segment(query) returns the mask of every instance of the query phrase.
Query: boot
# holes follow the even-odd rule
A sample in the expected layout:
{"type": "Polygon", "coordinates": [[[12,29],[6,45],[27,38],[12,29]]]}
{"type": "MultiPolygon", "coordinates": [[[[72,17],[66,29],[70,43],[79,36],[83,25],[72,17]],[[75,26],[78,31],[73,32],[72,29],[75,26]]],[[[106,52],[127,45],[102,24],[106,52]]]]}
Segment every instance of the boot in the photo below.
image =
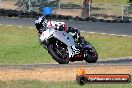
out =
{"type": "Polygon", "coordinates": [[[86,48],[87,43],[84,38],[85,37],[80,36],[78,40],[80,44],[81,49],[82,48],[86,48]]]}
{"type": "Polygon", "coordinates": [[[80,36],[78,39],[78,41],[80,44],[84,44],[85,42],[85,41],[84,37],[80,36]]]}

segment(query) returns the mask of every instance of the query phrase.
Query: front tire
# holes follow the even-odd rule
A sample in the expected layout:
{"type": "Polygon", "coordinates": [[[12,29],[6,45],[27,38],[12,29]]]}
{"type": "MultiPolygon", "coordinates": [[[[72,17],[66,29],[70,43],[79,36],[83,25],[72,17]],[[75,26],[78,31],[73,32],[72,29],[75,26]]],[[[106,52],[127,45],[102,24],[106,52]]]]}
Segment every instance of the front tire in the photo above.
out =
{"type": "Polygon", "coordinates": [[[98,56],[97,52],[93,46],[92,47],[91,49],[87,49],[86,51],[87,55],[85,58],[85,61],[89,63],[94,63],[98,60],[98,56]]]}
{"type": "Polygon", "coordinates": [[[68,57],[69,53],[66,58],[64,58],[56,52],[55,47],[53,44],[49,44],[51,45],[48,45],[48,52],[52,57],[52,58],[60,64],[68,64],[69,62],[69,58],[68,57]]]}

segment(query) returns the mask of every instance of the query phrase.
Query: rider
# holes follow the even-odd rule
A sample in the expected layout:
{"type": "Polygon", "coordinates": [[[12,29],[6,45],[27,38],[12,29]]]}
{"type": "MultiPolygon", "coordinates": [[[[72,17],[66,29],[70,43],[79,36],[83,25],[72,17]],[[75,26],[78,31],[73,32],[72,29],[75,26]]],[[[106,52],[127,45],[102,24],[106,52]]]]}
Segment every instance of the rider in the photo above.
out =
{"type": "Polygon", "coordinates": [[[38,17],[35,21],[36,28],[38,31],[39,36],[50,27],[54,27],[54,29],[58,30],[65,31],[73,36],[76,41],[81,43],[83,41],[83,37],[80,36],[80,34],[79,30],[71,27],[67,27],[65,23],[66,22],[62,22],[52,21],[51,20],[49,21],[43,16],[39,16],[41,17],[38,17]]]}

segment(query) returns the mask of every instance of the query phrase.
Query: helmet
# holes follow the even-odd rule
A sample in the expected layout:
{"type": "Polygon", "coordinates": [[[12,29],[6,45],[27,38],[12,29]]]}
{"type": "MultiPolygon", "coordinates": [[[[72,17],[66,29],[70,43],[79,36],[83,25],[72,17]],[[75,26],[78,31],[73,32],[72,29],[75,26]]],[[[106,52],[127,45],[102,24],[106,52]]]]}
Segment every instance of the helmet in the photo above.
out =
{"type": "Polygon", "coordinates": [[[47,25],[47,19],[43,16],[38,17],[35,21],[35,24],[38,31],[43,27],[46,27],[47,25]]]}

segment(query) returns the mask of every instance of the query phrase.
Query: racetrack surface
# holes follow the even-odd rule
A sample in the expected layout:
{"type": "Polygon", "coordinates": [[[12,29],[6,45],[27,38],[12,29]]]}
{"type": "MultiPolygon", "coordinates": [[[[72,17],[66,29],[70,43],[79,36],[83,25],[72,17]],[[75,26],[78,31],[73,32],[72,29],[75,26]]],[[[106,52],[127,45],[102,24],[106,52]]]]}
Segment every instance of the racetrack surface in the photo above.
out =
{"type": "MultiPolygon", "coordinates": [[[[92,32],[107,33],[112,34],[123,35],[127,35],[131,36],[132,34],[132,23],[114,23],[98,22],[93,22],[77,21],[65,21],[68,26],[75,27],[75,28],[79,28],[79,30],[84,31],[92,32]]],[[[35,19],[29,18],[4,18],[0,17],[0,24],[13,25],[22,26],[26,26],[35,27],[34,23],[35,19]]]]}
{"type": "Polygon", "coordinates": [[[110,60],[112,59],[106,60],[100,60],[95,63],[88,63],[84,61],[81,61],[77,62],[79,61],[73,62],[68,63],[70,64],[58,64],[57,62],[55,63],[51,63],[45,64],[47,63],[43,64],[32,64],[18,65],[0,65],[0,68],[13,68],[26,69],[41,68],[56,68],[63,67],[61,68],[71,67],[75,68],[79,66],[88,67],[86,66],[90,67],[93,66],[97,67],[104,66],[132,66],[132,57],[126,57],[122,58],[118,58],[114,59],[110,60]]]}

